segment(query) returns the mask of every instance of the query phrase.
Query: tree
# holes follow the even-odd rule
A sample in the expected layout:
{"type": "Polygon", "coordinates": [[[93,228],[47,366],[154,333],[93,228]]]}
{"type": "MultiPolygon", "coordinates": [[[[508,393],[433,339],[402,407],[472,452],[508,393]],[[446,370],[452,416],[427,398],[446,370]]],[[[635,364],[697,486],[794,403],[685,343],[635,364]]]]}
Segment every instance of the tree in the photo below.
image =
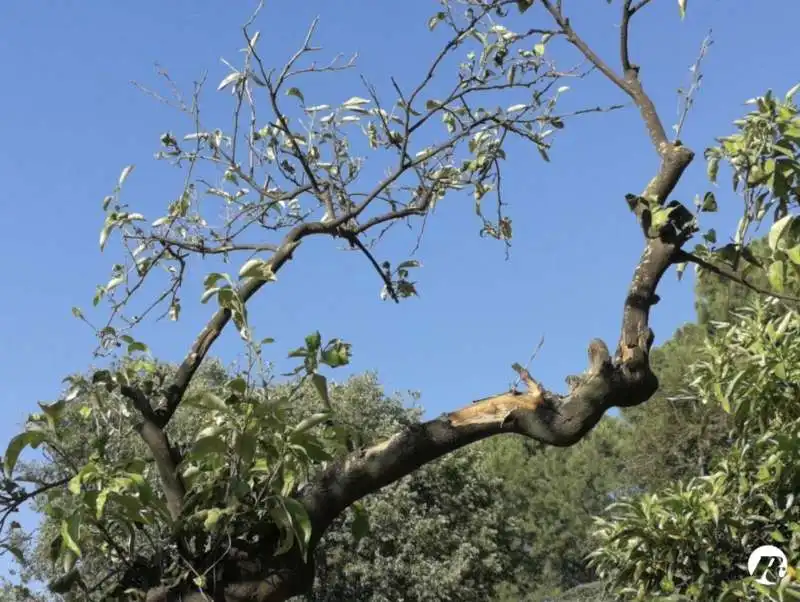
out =
{"type": "Polygon", "coordinates": [[[608,419],[579,444],[564,451],[535,446],[517,438],[489,439],[426,466],[363,501],[358,513],[337,519],[323,539],[317,562],[318,578],[311,600],[321,601],[436,600],[546,600],[547,596],[595,578],[584,560],[591,548],[592,517],[606,506],[612,493],[624,487],[623,452],[629,428],[616,419],[608,419]],[[361,512],[369,517],[370,534],[362,539],[353,527],[361,512]]]}
{"type": "Polygon", "coordinates": [[[479,468],[486,451],[480,445],[456,451],[440,461],[429,464],[375,496],[368,498],[356,514],[335,522],[323,540],[317,560],[318,578],[313,594],[308,599],[320,602],[347,600],[372,602],[402,599],[425,601],[451,600],[480,601],[493,598],[496,587],[518,571],[537,569],[525,547],[527,531],[523,516],[512,506],[513,500],[503,495],[501,477],[479,468]],[[362,538],[356,528],[362,512],[369,517],[370,535],[362,538]]]}
{"type": "MultiPolygon", "coordinates": [[[[609,418],[578,445],[567,450],[531,449],[518,439],[493,439],[456,452],[369,497],[333,523],[316,551],[316,584],[310,600],[391,600],[401,596],[418,600],[473,599],[509,599],[541,600],[543,595],[583,582],[588,576],[584,558],[590,548],[591,517],[606,505],[609,493],[620,488],[627,425],[609,418]]],[[[337,408],[337,420],[350,425],[367,446],[397,430],[400,425],[419,422],[419,412],[405,409],[399,397],[385,397],[375,375],[367,373],[330,386],[331,399],[337,408]]],[[[86,448],[85,426],[78,418],[78,402],[70,410],[76,415],[61,417],[60,456],[49,461],[24,464],[27,477],[41,481],[69,475],[71,466],[87,464],[93,451],[86,448]]],[[[60,531],[59,519],[46,514],[33,550],[27,551],[27,573],[44,583],[59,579],[63,568],[50,562],[50,542],[60,531]]],[[[173,422],[173,444],[180,449],[189,449],[203,426],[202,413],[182,410],[173,422]]],[[[276,388],[271,395],[279,395],[281,389],[301,387],[289,412],[297,419],[324,409],[313,385],[292,382],[276,388]]],[[[209,392],[220,392],[232,377],[217,361],[204,364],[193,385],[209,392]]],[[[136,439],[119,438],[120,446],[105,448],[106,461],[122,463],[142,452],[136,439]]],[[[104,556],[88,553],[83,556],[80,575],[85,582],[99,582],[105,575],[104,556]]],[[[111,423],[124,422],[122,399],[115,391],[106,416],[111,423]]],[[[8,594],[9,600],[27,600],[27,590],[17,599],[8,594]]]]}
{"type": "MultiPolygon", "coordinates": [[[[796,160],[796,112],[790,92],[782,101],[766,94],[736,135],[708,153],[711,176],[726,159],[737,180],[747,181],[746,213],[733,247],[714,248],[711,230],[703,235],[708,244],[689,253],[682,248],[699,231],[697,215],[669,197],[695,154],[676,139],[671,141],[629,55],[628,36],[631,21],[650,1],[621,0],[620,72],[599,57],[573,28],[560,2],[516,0],[444,2],[428,26],[447,35],[443,46],[415,85],[406,88],[393,81],[393,101],[371,85],[339,106],[307,105],[301,80],[350,67],[338,59],[326,66],[309,61],[316,22],[301,48],[279,69],[265,66],[250,19],[244,28],[245,58],[217,86],[233,95],[233,127],[203,124],[199,110],[199,84],[190,102],[177,95],[175,103],[192,121],[188,135],[162,134],[160,158],[186,170],[185,187],[161,217],[145,216],[123,201],[121,191],[133,168],[125,167],[114,192],[105,199],[106,218],[99,240],[103,249],[114,236],[122,239],[124,253],[95,299],[109,301],[111,318],[98,332],[101,352],[120,352],[128,358],[72,381],[62,400],[46,405],[10,443],[4,457],[6,517],[26,501],[39,497],[44,512],[61,525],[50,546],[65,575],[52,587],[87,598],[142,597],[151,602],[206,599],[276,601],[310,590],[316,549],[329,526],[359,500],[436,459],[494,434],[517,433],[549,446],[566,447],[579,442],[611,407],[632,407],[647,401],[659,387],[648,357],[654,337],[648,322],[659,280],[671,266],[690,262],[739,282],[745,282],[727,256],[745,257],[748,229],[776,208],[770,242],[769,282],[778,296],[797,261],[796,220],[787,212],[797,204],[797,181],[784,165],[796,160]],[[295,372],[313,385],[326,409],[296,421],[289,410],[300,393],[291,387],[274,396],[263,385],[263,350],[248,321],[248,301],[271,285],[312,237],[336,237],[363,255],[382,280],[385,296],[395,301],[415,294],[415,260],[378,262],[373,245],[384,230],[404,221],[424,224],[441,198],[460,190],[473,193],[483,235],[509,242],[513,224],[503,209],[501,174],[509,138],[532,144],[546,161],[549,138],[572,115],[556,113],[564,73],[549,58],[546,45],[565,40],[637,106],[661,164],[642,192],[625,198],[644,235],[643,249],[624,302],[620,341],[612,357],[602,340],[589,344],[589,368],[565,396],[548,391],[517,364],[516,369],[527,391],[504,391],[423,423],[404,425],[386,440],[363,446],[357,433],[339,417],[321,369],[348,363],[349,344],[313,332],[289,355],[301,363],[295,372]],[[206,256],[241,262],[237,278],[220,270],[206,274],[203,301],[218,305],[176,371],[163,370],[133,336],[135,326],[159,307],[177,321],[187,274],[206,256]],[[58,457],[66,421],[75,421],[88,433],[86,462],[64,475],[26,488],[24,475],[14,472],[20,452],[29,446],[58,457]],[[214,343],[231,323],[244,341],[248,360],[244,370],[215,392],[191,385],[214,343]],[[135,434],[147,460],[108,463],[105,452],[135,434]],[[191,447],[181,450],[173,419],[179,411],[195,411],[199,418],[191,447]],[[86,583],[82,569],[101,562],[88,551],[99,550],[109,573],[101,583],[86,583]],[[118,394],[125,398],[126,423],[106,422],[118,394]],[[386,161],[384,175],[364,168],[361,151],[386,161]],[[223,204],[224,223],[217,226],[208,213],[208,197],[223,204]],[[536,11],[552,25],[546,29],[529,27],[536,11]],[[489,219],[484,203],[494,198],[498,217],[489,219]],[[139,296],[162,284],[153,302],[139,296]],[[454,79],[443,75],[453,62],[459,63],[454,79]],[[224,185],[206,184],[218,169],[224,185]],[[360,123],[365,140],[349,134],[360,123]],[[518,22],[508,11],[516,6],[523,15],[518,22]],[[263,99],[267,112],[255,108],[263,99]]],[[[698,205],[697,214],[717,208],[711,192],[698,205]]]]}
{"type": "Polygon", "coordinates": [[[524,522],[526,564],[519,565],[508,578],[500,599],[537,602],[596,579],[594,572],[587,564],[586,557],[594,548],[592,537],[593,517],[601,512],[614,497],[631,486],[630,473],[625,468],[631,432],[629,427],[619,419],[607,418],[579,443],[565,450],[553,448],[514,438],[493,439],[485,442],[490,451],[487,457],[489,473],[501,477],[503,484],[501,491],[509,506],[524,522]]]}

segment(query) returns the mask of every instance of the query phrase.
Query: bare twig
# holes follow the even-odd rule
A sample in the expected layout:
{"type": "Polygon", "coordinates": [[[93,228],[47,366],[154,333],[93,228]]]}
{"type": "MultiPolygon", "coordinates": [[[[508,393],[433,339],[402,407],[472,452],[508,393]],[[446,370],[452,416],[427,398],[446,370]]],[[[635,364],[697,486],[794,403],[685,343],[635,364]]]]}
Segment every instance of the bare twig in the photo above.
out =
{"type": "Polygon", "coordinates": [[[392,300],[398,303],[400,302],[390,277],[386,270],[383,270],[372,254],[360,240],[357,235],[350,231],[344,229],[340,229],[340,235],[348,241],[353,246],[357,248],[367,257],[371,264],[381,277],[392,300]]]}
{"type": "Polygon", "coordinates": [[[689,89],[685,92],[680,92],[679,105],[679,118],[677,123],[673,128],[675,132],[675,138],[679,139],[684,124],[690,110],[694,102],[694,96],[699,89],[703,77],[700,69],[701,63],[713,41],[711,37],[711,30],[703,40],[698,57],[690,69],[692,76],[692,80],[689,89]]]}

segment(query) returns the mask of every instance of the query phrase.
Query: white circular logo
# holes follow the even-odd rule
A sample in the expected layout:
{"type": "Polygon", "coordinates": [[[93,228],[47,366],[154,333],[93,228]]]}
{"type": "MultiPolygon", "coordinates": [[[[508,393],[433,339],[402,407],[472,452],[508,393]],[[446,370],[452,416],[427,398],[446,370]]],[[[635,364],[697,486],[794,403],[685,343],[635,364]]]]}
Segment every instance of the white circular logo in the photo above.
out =
{"type": "Polygon", "coordinates": [[[786,575],[788,568],[788,560],[783,551],[776,547],[771,545],[765,545],[757,548],[750,554],[747,565],[748,571],[750,575],[756,575],[756,572],[760,567],[763,572],[757,577],[756,582],[764,585],[775,585],[786,575]]]}

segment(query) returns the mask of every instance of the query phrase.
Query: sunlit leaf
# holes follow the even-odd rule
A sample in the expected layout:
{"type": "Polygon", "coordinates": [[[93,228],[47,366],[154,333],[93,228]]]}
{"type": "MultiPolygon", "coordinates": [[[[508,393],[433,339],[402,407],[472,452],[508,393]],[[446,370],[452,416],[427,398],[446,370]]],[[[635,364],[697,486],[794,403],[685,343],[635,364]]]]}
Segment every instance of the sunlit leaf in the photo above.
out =
{"type": "Polygon", "coordinates": [[[129,165],[124,168],[119,176],[118,185],[121,188],[126,180],[135,168],[135,165],[129,165]]]}
{"type": "Polygon", "coordinates": [[[212,392],[208,391],[199,391],[186,396],[183,402],[185,405],[205,409],[217,410],[222,411],[226,411],[228,408],[224,400],[212,392]]]}
{"type": "Polygon", "coordinates": [[[227,87],[233,83],[241,79],[241,73],[234,71],[226,76],[219,84],[217,90],[220,91],[227,87]]]}
{"type": "Polygon", "coordinates": [[[77,514],[73,514],[69,520],[63,520],[61,523],[60,534],[64,545],[77,556],[81,557],[81,550],[76,541],[78,537],[80,525],[80,516],[77,514]]]}
{"type": "Polygon", "coordinates": [[[25,447],[29,446],[35,449],[46,439],[45,433],[41,431],[26,431],[12,438],[8,445],[3,459],[6,475],[11,475],[16,464],[20,454],[25,447]]]}
{"type": "Polygon", "coordinates": [[[276,276],[273,271],[270,262],[256,257],[246,262],[239,271],[239,278],[252,278],[257,280],[270,282],[276,280],[276,276]]]}

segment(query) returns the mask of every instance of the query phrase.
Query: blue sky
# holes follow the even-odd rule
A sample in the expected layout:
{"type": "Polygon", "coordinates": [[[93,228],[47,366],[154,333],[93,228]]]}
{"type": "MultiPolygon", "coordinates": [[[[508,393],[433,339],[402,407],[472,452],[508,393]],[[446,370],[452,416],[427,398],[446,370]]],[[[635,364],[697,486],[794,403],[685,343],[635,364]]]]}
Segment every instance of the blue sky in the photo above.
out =
{"type": "MultiPolygon", "coordinates": [[[[397,305],[379,301],[380,282],[361,256],[338,252],[331,240],[312,241],[250,307],[260,337],[275,337],[274,359],[280,359],[312,329],[353,342],[352,372],[376,368],[388,390],[419,390],[430,416],[504,389],[512,379],[511,363],[526,362],[542,336],[546,339],[531,372],[551,388],[562,390],[565,375],[583,370],[587,341],[598,336],[615,346],[626,288],[643,243],[623,200],[625,193],[640,191],[655,172],[657,160],[635,110],[630,109],[571,120],[556,142],[548,165],[531,148],[517,147],[506,168],[506,195],[516,231],[510,260],[505,260],[502,245],[480,237],[470,198],[445,198],[429,222],[420,252],[419,297],[397,305]]],[[[137,164],[125,188],[125,199],[153,219],[178,190],[175,171],[152,159],[162,131],[188,132],[189,124],[179,115],[138,91],[129,81],[158,85],[152,65],[158,61],[185,90],[206,69],[209,75],[205,122],[228,123],[229,96],[211,92],[227,72],[219,57],[235,61],[242,43],[240,27],[255,3],[242,1],[46,2],[4,2],[0,11],[0,76],[5,88],[0,100],[6,142],[0,148],[4,186],[0,215],[4,223],[4,252],[0,258],[6,293],[0,297],[0,401],[4,409],[0,441],[8,441],[38,402],[58,398],[62,377],[92,364],[93,334],[69,313],[76,305],[98,322],[102,314],[89,312],[95,284],[107,281],[114,254],[99,254],[97,239],[103,216],[100,205],[126,164],[137,164]]],[[[631,47],[646,85],[669,127],[676,120],[676,88],[685,84],[704,35],[713,27],[715,42],[703,67],[706,79],[681,137],[699,155],[673,196],[690,204],[694,195],[708,190],[701,152],[745,110],[742,102],[771,88],[782,94],[800,79],[793,41],[800,8],[795,0],[760,2],[705,0],[690,3],[687,20],[680,22],[675,0],[660,0],[635,20],[631,47]]],[[[279,64],[298,46],[311,19],[321,16],[318,40],[330,57],[337,52],[361,54],[355,73],[308,87],[307,104],[338,103],[364,91],[357,86],[359,73],[386,91],[390,75],[411,83],[423,73],[442,38],[426,31],[426,19],[438,9],[432,0],[405,2],[274,2],[269,3],[256,27],[262,31],[261,51],[267,62],[279,64]]],[[[161,360],[179,361],[210,313],[199,301],[199,290],[184,295],[182,321],[146,325],[138,334],[161,360]]],[[[617,67],[617,3],[566,1],[575,28],[612,64],[617,67]]],[[[652,321],[659,343],[693,315],[691,281],[679,283],[672,272],[665,277],[652,321]]],[[[573,108],[627,101],[607,80],[594,76],[572,84],[564,103],[573,108]]],[[[717,192],[723,212],[714,220],[719,232],[731,231],[738,203],[726,185],[717,192]]],[[[379,259],[406,260],[413,239],[398,237],[381,248],[379,259]]],[[[223,336],[213,353],[230,362],[242,350],[236,335],[223,336]]],[[[535,12],[526,26],[545,26],[535,12]]]]}

